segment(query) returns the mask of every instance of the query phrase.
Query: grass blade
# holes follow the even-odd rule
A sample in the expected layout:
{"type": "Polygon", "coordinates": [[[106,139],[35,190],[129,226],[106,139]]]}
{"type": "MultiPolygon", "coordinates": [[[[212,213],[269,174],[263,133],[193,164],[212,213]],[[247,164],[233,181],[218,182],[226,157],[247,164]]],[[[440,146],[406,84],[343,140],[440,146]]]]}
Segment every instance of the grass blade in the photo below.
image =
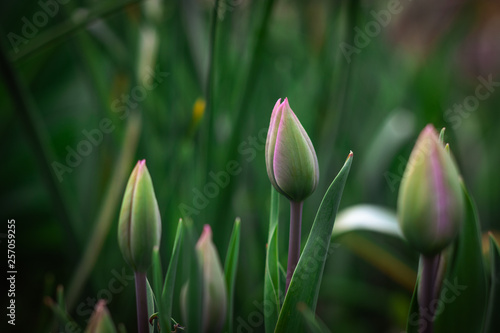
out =
{"type": "Polygon", "coordinates": [[[183,241],[184,233],[184,223],[182,219],[180,219],[178,225],[174,243],[173,249],[166,276],[161,297],[161,306],[163,311],[159,313],[161,318],[160,322],[164,325],[167,332],[170,331],[170,321],[172,310],[173,299],[175,284],[178,262],[179,254],[181,250],[183,241]]]}
{"type": "Polygon", "coordinates": [[[266,256],[265,276],[264,287],[264,303],[273,305],[264,307],[265,329],[266,332],[273,332],[277,322],[280,309],[280,289],[278,245],[278,231],[279,197],[279,193],[271,186],[271,203],[269,235],[268,238],[266,256]]]}
{"type": "Polygon", "coordinates": [[[493,333],[497,331],[500,326],[500,316],[497,315],[500,313],[500,249],[499,245],[496,241],[490,232],[490,254],[491,276],[491,283],[487,316],[485,326],[485,333],[493,333]]]}
{"type": "Polygon", "coordinates": [[[226,283],[227,292],[227,309],[226,322],[224,332],[233,332],[233,314],[234,292],[234,288],[238,262],[240,242],[240,218],[236,218],[234,225],[233,230],[229,244],[224,267],[226,283]]]}

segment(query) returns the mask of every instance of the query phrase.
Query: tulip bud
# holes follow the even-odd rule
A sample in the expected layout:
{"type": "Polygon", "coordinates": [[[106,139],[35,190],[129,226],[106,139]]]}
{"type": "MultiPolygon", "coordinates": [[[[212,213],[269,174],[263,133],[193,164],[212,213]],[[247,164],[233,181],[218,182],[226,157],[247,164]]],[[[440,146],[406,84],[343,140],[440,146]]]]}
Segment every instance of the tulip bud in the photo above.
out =
{"type": "Polygon", "coordinates": [[[227,299],[226,287],[223,269],[216,249],[212,241],[212,232],[209,225],[205,225],[201,236],[196,245],[196,251],[202,268],[203,298],[203,332],[221,332],[223,327],[226,315],[227,299]]]}
{"type": "Polygon", "coordinates": [[[317,186],[319,178],[319,170],[317,158],[314,148],[309,137],[296,116],[290,108],[287,98],[282,103],[280,98],[275,105],[272,114],[266,142],[266,166],[269,179],[276,190],[285,196],[291,201],[300,202],[313,193],[317,186]]]}
{"type": "Polygon", "coordinates": [[[100,300],[96,305],[93,313],[90,319],[87,327],[84,333],[115,333],[116,330],[108,310],[106,306],[106,301],[100,300]]]}
{"type": "Polygon", "coordinates": [[[462,225],[464,216],[464,207],[463,196],[457,169],[450,155],[441,144],[437,133],[432,125],[427,125],[421,133],[410,156],[400,187],[398,201],[398,216],[400,226],[405,237],[411,246],[426,256],[432,256],[437,254],[454,241],[462,225]]]}
{"type": "Polygon", "coordinates": [[[144,160],[140,160],[136,165],[128,181],[123,200],[119,219],[118,234],[118,240],[121,251],[125,259],[135,272],[146,272],[151,264],[153,250],[154,246],[159,246],[161,233],[161,220],[158,206],[153,187],[152,181],[144,160]]]}

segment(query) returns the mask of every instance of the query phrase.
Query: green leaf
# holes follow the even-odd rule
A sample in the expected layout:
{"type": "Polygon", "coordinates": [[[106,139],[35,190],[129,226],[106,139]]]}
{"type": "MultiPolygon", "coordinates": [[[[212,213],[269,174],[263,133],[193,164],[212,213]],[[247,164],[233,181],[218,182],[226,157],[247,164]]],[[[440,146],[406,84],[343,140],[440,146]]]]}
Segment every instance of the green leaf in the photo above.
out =
{"type": "Polygon", "coordinates": [[[442,145],[445,145],[444,141],[445,129],[447,129],[443,127],[440,132],[439,136],[439,140],[442,145]]]}
{"type": "Polygon", "coordinates": [[[448,332],[462,333],[478,332],[482,331],[486,309],[487,295],[486,277],[483,263],[479,221],[475,206],[470,197],[463,183],[462,188],[465,200],[465,218],[464,225],[455,243],[455,251],[441,289],[440,302],[442,306],[442,312],[436,309],[435,328],[435,333],[448,332]]]}
{"type": "Polygon", "coordinates": [[[500,249],[499,245],[496,241],[492,234],[490,232],[490,252],[491,278],[491,284],[489,298],[489,302],[487,314],[485,328],[486,326],[485,333],[491,333],[498,332],[500,325],[500,316],[497,315],[500,313],[500,249]]]}
{"type": "Polygon", "coordinates": [[[225,271],[225,276],[227,292],[227,309],[226,322],[224,332],[233,332],[233,313],[234,293],[234,289],[236,274],[238,263],[239,252],[240,242],[240,218],[236,218],[233,229],[227,252],[224,271],[225,271]]]}
{"type": "MultiPolygon", "coordinates": [[[[150,318],[157,311],[155,311],[157,307],[156,305],[156,301],[152,288],[148,279],[147,278],[146,289],[147,302],[148,314],[148,318],[150,318]]],[[[152,333],[156,332],[155,327],[156,329],[156,325],[149,325],[149,332],[152,333]]],[[[156,323],[156,321],[153,322],[156,323]]]]}
{"type": "Polygon", "coordinates": [[[160,322],[162,325],[166,325],[166,332],[170,331],[171,324],[170,326],[174,291],[178,262],[179,255],[182,246],[184,234],[184,223],[182,219],[180,219],[178,224],[172,252],[168,268],[161,295],[162,310],[160,313],[160,322]]]}
{"type": "Polygon", "coordinates": [[[357,230],[364,230],[376,232],[392,236],[403,239],[401,231],[399,227],[396,215],[393,211],[374,205],[361,204],[346,208],[339,212],[336,219],[332,234],[332,239],[334,239],[345,234],[346,233],[357,230]]]}
{"type": "Polygon", "coordinates": [[[164,304],[162,296],[161,298],[162,292],[162,285],[164,281],[162,272],[161,259],[159,252],[159,247],[155,246],[153,250],[152,264],[153,282],[153,289],[155,297],[157,301],[158,313],[159,311],[158,319],[160,323],[160,327],[163,332],[169,329],[169,320],[165,321],[165,316],[163,316],[164,312],[164,304]]]}
{"type": "Polygon", "coordinates": [[[298,306],[299,310],[301,313],[305,321],[306,327],[307,332],[312,333],[330,333],[329,329],[326,326],[320,319],[316,317],[315,313],[308,308],[305,304],[299,302],[298,306]]]}
{"type": "Polygon", "coordinates": [[[420,277],[420,274],[419,274],[416,281],[414,290],[410,304],[408,315],[407,325],[406,329],[406,333],[419,333],[419,316],[418,293],[418,285],[420,277]]]}
{"type": "Polygon", "coordinates": [[[184,257],[188,262],[189,268],[189,280],[183,288],[186,294],[186,304],[187,308],[184,312],[186,319],[185,327],[187,332],[194,333],[202,332],[202,294],[203,290],[202,283],[202,273],[200,269],[200,264],[195,249],[197,238],[193,224],[191,220],[186,220],[186,229],[187,233],[185,249],[186,253],[184,257]]]}
{"type": "Polygon", "coordinates": [[[298,312],[297,305],[302,302],[314,312],[316,307],[321,281],[336,214],[349,171],[352,163],[352,151],[348,157],[344,165],[330,186],[326,193],[320,206],[303,252],[300,258],[294,273],[279,316],[275,332],[282,332],[291,333],[304,331],[304,319],[298,312]]]}
{"type": "Polygon", "coordinates": [[[265,269],[264,292],[264,304],[270,304],[271,306],[264,306],[265,330],[267,332],[273,332],[277,322],[280,309],[280,287],[278,249],[278,228],[279,206],[279,194],[271,185],[271,204],[269,228],[269,233],[267,245],[265,269]]]}

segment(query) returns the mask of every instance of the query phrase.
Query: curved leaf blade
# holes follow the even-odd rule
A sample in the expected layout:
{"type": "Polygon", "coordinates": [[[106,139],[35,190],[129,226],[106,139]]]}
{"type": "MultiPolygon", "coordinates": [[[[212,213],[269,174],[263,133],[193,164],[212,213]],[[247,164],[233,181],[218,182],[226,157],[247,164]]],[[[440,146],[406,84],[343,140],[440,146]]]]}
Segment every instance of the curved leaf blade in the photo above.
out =
{"type": "Polygon", "coordinates": [[[314,312],[316,307],[321,281],[336,214],[347,178],[352,162],[352,151],[341,170],[331,184],[326,193],[319,208],[312,228],[305,246],[294,273],[279,316],[275,332],[284,332],[288,333],[299,332],[305,332],[304,319],[300,314],[297,307],[299,303],[303,303],[314,312]]]}
{"type": "Polygon", "coordinates": [[[233,229],[229,244],[225,262],[225,269],[224,267],[227,292],[227,305],[228,303],[225,328],[224,332],[233,332],[233,314],[234,292],[235,281],[238,262],[240,242],[240,225],[241,221],[240,218],[236,218],[233,229]]]}
{"type": "Polygon", "coordinates": [[[266,255],[264,289],[264,303],[273,305],[264,307],[265,329],[266,332],[273,332],[276,326],[280,309],[280,274],[279,267],[278,244],[278,233],[279,193],[271,186],[271,206],[269,228],[269,233],[267,245],[266,255]]]}

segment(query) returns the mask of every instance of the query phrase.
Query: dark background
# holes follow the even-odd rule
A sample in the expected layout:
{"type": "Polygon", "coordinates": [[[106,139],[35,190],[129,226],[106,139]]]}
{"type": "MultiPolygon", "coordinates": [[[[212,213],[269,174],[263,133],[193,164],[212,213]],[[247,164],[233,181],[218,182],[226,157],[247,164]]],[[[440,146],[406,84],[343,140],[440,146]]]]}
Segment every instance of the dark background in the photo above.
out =
{"type": "MultiPolygon", "coordinates": [[[[395,210],[400,178],[417,134],[428,123],[447,128],[446,136],[466,184],[476,202],[483,231],[499,229],[500,163],[499,144],[500,70],[500,4],[494,0],[398,1],[276,1],[220,0],[215,31],[213,24],[214,2],[209,0],[169,1],[87,1],[67,0],[60,2],[4,1],[0,4],[3,73],[0,82],[1,214],[5,236],[7,219],[16,219],[16,331],[23,332],[57,332],[52,311],[46,305],[47,297],[55,299],[58,284],[68,296],[78,266],[87,249],[94,249],[95,264],[85,266],[90,274],[74,297],[70,315],[83,327],[97,297],[107,298],[113,320],[135,331],[135,300],[132,280],[109,285],[115,275],[132,274],[119,252],[116,236],[119,208],[126,180],[137,160],[145,158],[155,186],[163,223],[162,254],[166,268],[182,203],[197,210],[192,217],[199,232],[206,222],[212,226],[216,246],[224,259],[235,216],[241,217],[242,234],[240,259],[236,284],[235,316],[259,331],[270,196],[270,185],[265,168],[263,140],[275,100],[286,97],[310,136],[321,164],[319,189],[305,202],[303,235],[305,239],[322,196],[352,149],[354,160],[340,208],[366,202],[395,210]],[[206,203],[196,206],[196,192],[212,181],[209,174],[224,171],[233,159],[242,169],[206,203]],[[485,80],[494,82],[489,91],[480,87],[485,80]],[[152,83],[147,77],[151,71],[157,73],[152,83]]],[[[367,233],[341,239],[327,262],[317,312],[334,332],[403,332],[412,288],[400,281],[397,268],[387,273],[362,252],[368,245],[383,249],[415,273],[418,256],[397,240],[367,233]]],[[[283,265],[286,261],[288,203],[282,199],[280,241],[283,265]]],[[[173,318],[181,320],[176,299],[173,318]]],[[[1,239],[1,250],[6,252],[6,238],[1,239]]]]}

